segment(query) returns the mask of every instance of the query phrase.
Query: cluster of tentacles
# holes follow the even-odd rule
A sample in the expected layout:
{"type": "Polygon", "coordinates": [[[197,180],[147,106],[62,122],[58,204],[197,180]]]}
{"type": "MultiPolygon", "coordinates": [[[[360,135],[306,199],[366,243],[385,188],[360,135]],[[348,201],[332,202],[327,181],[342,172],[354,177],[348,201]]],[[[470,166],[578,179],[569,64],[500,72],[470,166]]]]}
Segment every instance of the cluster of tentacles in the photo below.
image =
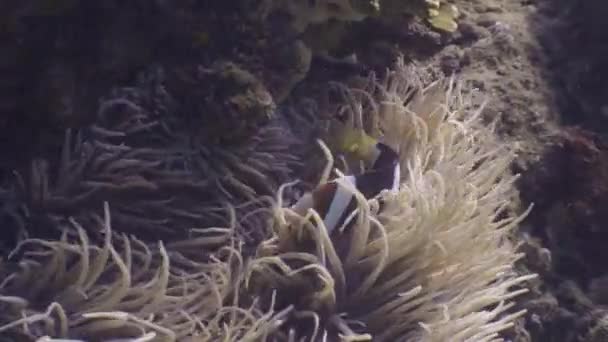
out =
{"type": "MultiPolygon", "coordinates": [[[[273,196],[280,184],[288,180],[297,160],[290,150],[296,141],[278,117],[261,127],[246,140],[231,144],[209,143],[199,132],[205,122],[187,120],[163,82],[162,72],[151,72],[143,75],[139,83],[132,87],[117,88],[106,98],[101,101],[96,120],[87,127],[67,132],[61,155],[57,161],[40,159],[33,161],[29,170],[22,170],[17,174],[18,192],[21,202],[27,206],[29,217],[17,221],[18,231],[28,231],[28,222],[63,221],[68,217],[75,217],[85,228],[90,226],[104,201],[111,201],[113,219],[122,232],[144,234],[149,241],[186,238],[191,228],[228,225],[227,204],[235,208],[241,224],[239,233],[249,242],[257,241],[267,233],[262,227],[269,216],[259,209],[269,207],[266,196],[273,196]]],[[[100,232],[89,231],[94,237],[100,232]]]]}
{"type": "MultiPolygon", "coordinates": [[[[534,276],[515,273],[512,265],[521,256],[509,237],[525,214],[507,210],[516,193],[509,167],[514,154],[480,119],[481,109],[472,110],[454,82],[438,82],[425,87],[415,82],[416,73],[400,64],[382,80],[371,79],[361,88],[342,87],[347,124],[375,136],[399,152],[404,173],[398,193],[382,193],[382,211],[377,199],[366,199],[352,187],[358,206],[349,219],[353,223],[331,239],[314,209],[301,217],[290,209],[284,194],[293,184],[279,181],[284,173],[276,156],[288,156],[287,147],[264,142],[279,133],[270,125],[265,134],[251,139],[259,145],[227,153],[199,143],[180,122],[146,109],[145,100],[130,97],[128,88],[102,104],[96,126],[68,136],[58,170],[46,169],[40,161],[21,183],[35,212],[45,213],[50,220],[36,222],[61,232],[59,239],[24,239],[0,265],[0,334],[33,339],[43,337],[84,339],[131,338],[135,341],[449,341],[502,341],[500,334],[525,312],[513,309],[513,298],[526,291],[524,283],[534,276]],[[253,253],[243,251],[253,230],[265,232],[253,253]],[[265,196],[258,193],[273,192],[275,196],[265,196]]],[[[322,183],[333,177],[333,153],[321,143],[329,162],[319,179],[322,183]]]]}
{"type": "MultiPolygon", "coordinates": [[[[436,83],[425,89],[413,85],[404,69],[393,72],[383,83],[373,80],[365,88],[346,90],[349,123],[372,134],[382,133],[383,140],[402,153],[402,165],[408,172],[397,194],[385,192],[381,211],[377,199],[367,200],[352,186],[358,205],[351,217],[352,227],[344,225],[341,234],[330,238],[319,215],[313,210],[302,217],[279,202],[275,210],[274,235],[260,246],[248,272],[248,289],[273,303],[274,308],[293,307],[294,311],[282,330],[285,339],[304,336],[310,340],[389,341],[501,341],[500,332],[510,327],[525,311],[511,310],[515,304],[509,300],[528,291],[520,285],[535,275],[519,275],[511,266],[519,257],[509,239],[510,233],[527,213],[516,215],[504,212],[513,194],[513,181],[517,178],[507,172],[513,153],[478,122],[481,109],[471,112],[460,111],[468,105],[455,85],[436,83]]],[[[328,179],[333,158],[326,148],[331,163],[321,181],[328,179]]]]}
{"type": "Polygon", "coordinates": [[[149,244],[131,235],[114,231],[109,207],[106,203],[104,217],[95,217],[97,227],[103,232],[103,243],[98,245],[90,241],[85,229],[75,220],[70,220],[69,226],[63,227],[66,232],[58,242],[35,239],[24,240],[11,254],[8,262],[0,264],[0,272],[3,280],[0,284],[0,335],[17,338],[49,336],[55,338],[66,337],[88,341],[115,338],[132,338],[139,341],[173,341],[177,340],[212,341],[220,339],[228,341],[256,340],[274,330],[283,313],[270,311],[261,313],[253,306],[248,308],[239,307],[255,304],[239,301],[238,288],[244,265],[239,246],[233,238],[236,221],[232,212],[233,226],[208,230],[199,233],[188,242],[149,244]],[[76,238],[69,237],[68,231],[73,232],[76,238]],[[195,253],[191,252],[190,247],[196,247],[195,253]],[[9,262],[18,258],[18,263],[9,262]]]}

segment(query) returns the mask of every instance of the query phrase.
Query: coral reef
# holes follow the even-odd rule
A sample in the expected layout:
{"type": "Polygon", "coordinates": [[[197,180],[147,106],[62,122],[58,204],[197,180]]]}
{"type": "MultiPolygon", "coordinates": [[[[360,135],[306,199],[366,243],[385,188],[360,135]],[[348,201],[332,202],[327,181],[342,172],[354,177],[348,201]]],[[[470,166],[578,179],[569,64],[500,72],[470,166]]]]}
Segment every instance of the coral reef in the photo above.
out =
{"type": "MultiPolygon", "coordinates": [[[[94,204],[82,215],[52,223],[63,232],[58,240],[31,238],[20,241],[16,249],[0,265],[0,332],[13,336],[92,339],[105,338],[136,338],[158,341],[237,341],[327,339],[446,341],[451,340],[501,341],[501,333],[525,312],[513,309],[513,299],[527,291],[524,283],[535,275],[516,273],[512,265],[521,257],[510,237],[527,211],[518,214],[508,209],[515,197],[515,176],[508,171],[514,153],[481,122],[481,109],[470,109],[458,85],[449,80],[429,84],[401,61],[381,81],[371,76],[363,87],[344,87],[342,112],[351,126],[368,131],[399,151],[403,170],[407,170],[398,193],[383,193],[380,199],[365,200],[353,189],[359,203],[350,226],[329,237],[314,211],[301,218],[290,210],[284,192],[292,183],[279,187],[271,208],[246,209],[248,213],[267,211],[273,215],[256,228],[270,230],[253,255],[243,250],[243,219],[238,214],[238,206],[227,204],[228,219],[221,225],[190,231],[190,236],[154,242],[145,227],[154,224],[154,216],[181,217],[192,207],[167,201],[132,215],[147,220],[135,233],[132,220],[120,220],[130,208],[137,208],[146,202],[130,198],[116,177],[135,181],[137,192],[163,183],[163,173],[177,171],[161,167],[178,165],[196,159],[170,144],[176,135],[193,138],[177,130],[169,116],[155,117],[142,100],[123,95],[103,102],[99,123],[83,133],[79,146],[100,149],[92,155],[64,152],[63,161],[83,158],[78,167],[63,171],[57,188],[41,191],[57,207],[60,202],[51,194],[73,182],[86,196],[64,196],[66,201],[82,200],[97,188],[121,192],[98,199],[105,202],[103,214],[95,214],[94,204]],[[84,181],[74,176],[91,164],[109,175],[84,181]],[[36,286],[23,286],[36,277],[36,286]]],[[[321,182],[332,176],[334,155],[325,148],[329,163],[321,175],[321,182]]],[[[147,203],[155,204],[152,194],[146,192],[147,203]]],[[[81,202],[63,209],[83,207],[81,202]]],[[[201,213],[211,212],[201,204],[201,213]]],[[[263,197],[251,192],[254,200],[263,197]]]]}
{"type": "Polygon", "coordinates": [[[576,1],[547,0],[539,2],[539,10],[533,18],[533,28],[546,52],[547,58],[545,69],[545,77],[550,80],[554,90],[558,95],[556,101],[562,115],[562,120],[571,125],[582,125],[590,130],[603,131],[607,124],[608,104],[605,99],[608,94],[608,84],[604,76],[608,70],[608,64],[604,57],[608,51],[608,27],[605,19],[608,14],[608,4],[602,1],[576,1]]]}
{"type": "MultiPolygon", "coordinates": [[[[365,70],[368,63],[360,63],[357,53],[361,44],[366,44],[367,39],[361,39],[379,30],[386,36],[388,31],[392,35],[391,44],[395,41],[394,36],[410,34],[416,30],[403,29],[408,22],[414,22],[418,19],[425,20],[428,25],[442,32],[454,32],[457,28],[456,20],[459,14],[455,6],[441,1],[415,0],[408,1],[376,0],[358,0],[295,2],[279,0],[266,0],[260,5],[256,4],[251,11],[256,21],[265,22],[280,22],[274,30],[268,30],[279,37],[268,37],[272,41],[281,41],[290,42],[270,45],[278,47],[279,55],[288,55],[288,69],[287,78],[282,80],[280,87],[273,87],[281,90],[273,92],[277,102],[281,103],[292,90],[309,73],[314,57],[336,68],[345,67],[351,70],[360,71],[365,70]]],[[[271,65],[265,64],[268,69],[276,69],[271,65]]],[[[269,79],[263,75],[262,79],[269,79]]]]}
{"type": "Polygon", "coordinates": [[[246,140],[257,133],[260,127],[270,122],[276,108],[273,97],[265,87],[255,76],[232,63],[226,62],[215,65],[208,69],[199,66],[190,68],[184,67],[172,71],[166,83],[179,107],[175,109],[195,127],[201,130],[198,135],[207,139],[212,143],[232,143],[246,140]]]}
{"type": "MultiPolygon", "coordinates": [[[[371,0],[330,2],[254,1],[239,0],[227,3],[209,2],[121,2],[89,3],[85,1],[34,2],[26,4],[10,1],[2,5],[0,19],[0,44],[4,52],[0,60],[1,83],[0,110],[2,117],[0,128],[3,138],[3,166],[9,169],[21,166],[30,158],[57,153],[64,129],[80,127],[94,121],[98,98],[114,87],[134,84],[137,75],[151,65],[159,64],[168,70],[181,69],[195,69],[202,64],[205,69],[213,69],[213,65],[231,65],[242,73],[249,73],[247,82],[270,93],[275,104],[280,104],[290,95],[294,87],[308,75],[314,55],[323,55],[326,49],[331,54],[342,49],[339,55],[353,53],[357,48],[350,43],[363,31],[347,25],[338,30],[336,35],[307,35],[303,30],[308,27],[350,23],[374,16],[384,17],[381,2],[371,0]],[[26,126],[36,130],[33,135],[26,129],[22,131],[26,126]],[[35,137],[25,141],[24,136],[35,137]]],[[[443,9],[442,1],[415,1],[398,5],[400,14],[416,2],[416,9],[443,9]]],[[[228,99],[216,97],[214,103],[229,103],[240,95],[227,93],[228,99]]],[[[222,129],[223,134],[232,133],[233,125],[222,129]]],[[[365,25],[365,31],[378,25],[365,25]]],[[[210,113],[209,122],[218,117],[210,113]]]]}
{"type": "Polygon", "coordinates": [[[604,266],[606,169],[605,104],[606,5],[603,1],[393,0],[282,0],[89,2],[72,0],[23,2],[8,0],[0,5],[0,196],[0,340],[19,341],[65,337],[87,340],[109,337],[149,340],[296,340],[301,337],[439,341],[468,336],[471,340],[548,341],[605,341],[608,276],[604,266]],[[326,121],[344,120],[401,149],[405,174],[402,193],[361,203],[344,234],[325,236],[313,213],[301,218],[287,208],[300,194],[330,176],[361,170],[358,161],[329,153],[336,170],[331,173],[315,140],[320,137],[335,154],[326,121]],[[525,173],[517,185],[525,206],[534,203],[534,210],[523,222],[523,234],[514,228],[522,218],[508,163],[515,173],[525,173]],[[408,63],[429,66],[423,81],[403,68],[385,70],[399,55],[408,63]],[[426,88],[430,81],[455,74],[463,89],[442,83],[426,88]],[[397,103],[408,119],[393,120],[384,115],[397,103]],[[560,121],[582,125],[558,134],[560,121]],[[428,103],[443,104],[429,117],[428,103]],[[487,95],[492,99],[482,110],[476,107],[487,95]],[[470,179],[487,175],[483,186],[470,179]],[[460,250],[461,241],[474,256],[460,250]],[[530,272],[541,276],[528,283],[530,272]],[[158,301],[144,289],[157,291],[158,301]]]}
{"type": "Polygon", "coordinates": [[[554,331],[556,324],[569,327],[571,333],[558,339],[566,341],[578,341],[581,336],[586,336],[583,341],[598,339],[605,327],[608,299],[605,289],[608,270],[605,263],[606,255],[605,242],[608,237],[608,232],[605,227],[606,215],[605,208],[608,197],[607,181],[608,177],[608,150],[605,138],[579,127],[568,127],[554,137],[554,143],[548,147],[542,157],[520,181],[522,199],[526,202],[534,202],[536,209],[529,219],[528,255],[543,249],[550,258],[545,263],[526,262],[529,268],[543,274],[543,282],[534,287],[539,297],[526,304],[535,318],[526,325],[533,340],[557,338],[554,331]]]}
{"type": "Polygon", "coordinates": [[[533,231],[534,234],[542,238],[546,247],[552,250],[555,272],[576,280],[586,287],[593,278],[602,276],[608,272],[603,260],[607,257],[603,242],[608,236],[608,231],[603,227],[608,213],[601,209],[608,203],[608,149],[606,142],[598,135],[579,128],[567,128],[559,135],[553,145],[548,147],[536,170],[527,174],[522,180],[522,199],[528,202],[534,202],[539,214],[531,216],[535,227],[547,227],[542,231],[533,231]]]}

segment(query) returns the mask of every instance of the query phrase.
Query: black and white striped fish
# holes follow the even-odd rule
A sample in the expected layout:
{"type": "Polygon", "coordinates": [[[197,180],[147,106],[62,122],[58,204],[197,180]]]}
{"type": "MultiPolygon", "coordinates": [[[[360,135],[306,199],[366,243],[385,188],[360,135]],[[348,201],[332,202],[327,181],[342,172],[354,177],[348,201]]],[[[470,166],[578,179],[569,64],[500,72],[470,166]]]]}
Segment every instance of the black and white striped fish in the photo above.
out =
{"type": "Polygon", "coordinates": [[[319,213],[329,234],[344,224],[347,219],[357,207],[356,200],[353,193],[341,182],[347,182],[358,190],[367,199],[374,198],[384,190],[398,191],[401,175],[399,156],[392,148],[380,142],[376,142],[372,149],[370,149],[372,166],[364,173],[357,175],[348,175],[320,185],[309,193],[305,194],[292,208],[299,214],[305,214],[308,209],[313,208],[319,213]]]}

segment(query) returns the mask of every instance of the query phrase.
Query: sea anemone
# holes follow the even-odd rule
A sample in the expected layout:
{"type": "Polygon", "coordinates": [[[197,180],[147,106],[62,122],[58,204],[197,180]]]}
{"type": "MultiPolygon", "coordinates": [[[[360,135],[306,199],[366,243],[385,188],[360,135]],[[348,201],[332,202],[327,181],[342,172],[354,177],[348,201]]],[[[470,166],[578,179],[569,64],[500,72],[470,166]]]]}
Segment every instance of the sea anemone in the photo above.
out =
{"type": "MultiPolygon", "coordinates": [[[[294,311],[282,330],[285,339],[302,338],[335,340],[339,337],[351,341],[499,341],[499,331],[507,329],[524,311],[512,312],[512,298],[528,291],[520,285],[535,275],[519,275],[512,266],[520,257],[511,239],[513,231],[528,212],[515,214],[508,210],[516,194],[513,182],[517,178],[508,171],[515,152],[496,138],[491,127],[483,126],[480,117],[483,107],[472,110],[456,84],[449,79],[423,87],[415,72],[400,63],[381,82],[372,78],[365,89],[345,89],[348,123],[377,136],[400,153],[402,168],[407,171],[397,193],[384,192],[382,210],[377,199],[366,200],[355,188],[350,187],[357,200],[357,210],[351,215],[350,226],[343,226],[339,236],[329,237],[318,214],[312,208],[307,215],[301,216],[282,204],[280,191],[275,208],[274,235],[259,246],[257,255],[247,269],[247,290],[269,299],[275,290],[277,307],[293,305],[294,311]]],[[[327,171],[331,170],[333,156],[325,149],[330,162],[327,171]]]]}
{"type": "MultiPolygon", "coordinates": [[[[265,211],[259,209],[269,206],[266,196],[272,196],[282,182],[287,181],[297,160],[289,150],[296,141],[279,118],[273,119],[239,141],[230,143],[211,142],[196,125],[205,126],[205,113],[197,113],[202,120],[192,122],[178,112],[184,109],[176,104],[174,98],[164,85],[162,74],[159,70],[142,75],[137,86],[118,88],[100,103],[97,118],[90,126],[74,131],[67,131],[61,157],[57,163],[41,159],[33,161],[31,169],[20,173],[20,180],[22,197],[34,216],[42,216],[57,221],[65,221],[67,217],[75,217],[85,228],[93,227],[92,221],[103,201],[111,201],[113,208],[112,217],[123,232],[145,234],[149,242],[161,239],[168,241],[187,237],[192,228],[227,225],[229,220],[226,209],[228,203],[236,209],[239,220],[245,220],[239,233],[248,241],[259,239],[267,232],[260,231],[265,211]]],[[[89,232],[94,237],[99,232],[89,232]]]]}
{"type": "MultiPolygon", "coordinates": [[[[509,167],[515,152],[480,121],[481,108],[472,109],[456,83],[447,79],[424,86],[416,71],[400,62],[381,82],[372,77],[365,88],[344,87],[346,123],[377,137],[400,153],[404,172],[398,192],[384,191],[379,198],[366,199],[352,187],[358,207],[337,235],[330,237],[317,213],[312,209],[303,217],[291,210],[283,193],[294,183],[284,183],[278,190],[271,206],[245,209],[246,214],[269,210],[269,220],[256,221],[255,228],[269,233],[252,254],[243,252],[242,217],[235,206],[226,201],[227,224],[190,231],[190,237],[160,242],[142,241],[143,231],[133,236],[124,233],[130,221],[116,222],[106,202],[103,216],[90,213],[87,228],[76,217],[61,221],[62,236],[59,240],[25,239],[0,265],[0,333],[32,337],[93,339],[119,337],[158,341],[294,341],[298,340],[397,341],[502,341],[500,333],[510,327],[526,311],[514,309],[514,298],[527,291],[524,283],[535,275],[517,273],[512,265],[521,257],[513,240],[513,231],[529,211],[517,213],[509,207],[517,195],[509,167]],[[90,240],[88,232],[98,232],[101,242],[90,240]]],[[[332,177],[334,156],[323,142],[319,143],[329,162],[319,178],[322,184],[332,177]]],[[[124,139],[117,129],[95,128],[101,136],[124,139]]],[[[130,154],[111,170],[119,171],[132,166],[130,154]]],[[[108,167],[114,159],[105,156],[97,163],[108,167]]],[[[120,151],[122,144],[112,143],[113,149],[120,151]]],[[[139,122],[142,127],[160,127],[139,122]]]]}
{"type": "Polygon", "coordinates": [[[75,231],[79,239],[71,240],[66,233],[59,242],[34,239],[24,240],[11,254],[7,262],[0,263],[0,272],[3,280],[0,284],[0,336],[16,336],[82,339],[87,341],[114,338],[132,338],[139,341],[173,341],[177,340],[214,341],[221,337],[225,341],[252,341],[276,329],[283,313],[241,308],[238,295],[235,291],[241,279],[243,263],[238,244],[231,238],[236,222],[233,215],[233,226],[204,232],[199,236],[185,243],[149,245],[135,237],[113,233],[109,206],[106,202],[104,218],[98,217],[98,224],[104,233],[104,244],[98,247],[90,241],[84,228],[74,220],[63,229],[75,231]],[[198,253],[190,254],[187,248],[195,245],[198,253]]]}

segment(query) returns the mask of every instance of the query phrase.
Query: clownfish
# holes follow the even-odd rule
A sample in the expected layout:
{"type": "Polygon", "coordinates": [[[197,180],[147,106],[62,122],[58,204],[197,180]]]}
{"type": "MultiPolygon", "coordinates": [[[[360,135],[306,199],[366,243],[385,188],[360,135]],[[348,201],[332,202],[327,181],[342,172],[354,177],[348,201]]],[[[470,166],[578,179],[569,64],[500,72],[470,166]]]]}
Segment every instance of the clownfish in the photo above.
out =
{"type": "Polygon", "coordinates": [[[356,131],[351,129],[342,134],[337,149],[350,153],[370,166],[366,171],[357,175],[346,175],[318,186],[310,192],[304,194],[292,207],[295,212],[301,215],[305,214],[307,210],[313,208],[322,218],[329,235],[337,228],[341,227],[357,206],[356,200],[353,193],[342,182],[347,182],[361,193],[367,199],[374,198],[384,190],[398,191],[400,185],[401,173],[399,155],[389,146],[373,138],[361,131],[356,131]]]}

